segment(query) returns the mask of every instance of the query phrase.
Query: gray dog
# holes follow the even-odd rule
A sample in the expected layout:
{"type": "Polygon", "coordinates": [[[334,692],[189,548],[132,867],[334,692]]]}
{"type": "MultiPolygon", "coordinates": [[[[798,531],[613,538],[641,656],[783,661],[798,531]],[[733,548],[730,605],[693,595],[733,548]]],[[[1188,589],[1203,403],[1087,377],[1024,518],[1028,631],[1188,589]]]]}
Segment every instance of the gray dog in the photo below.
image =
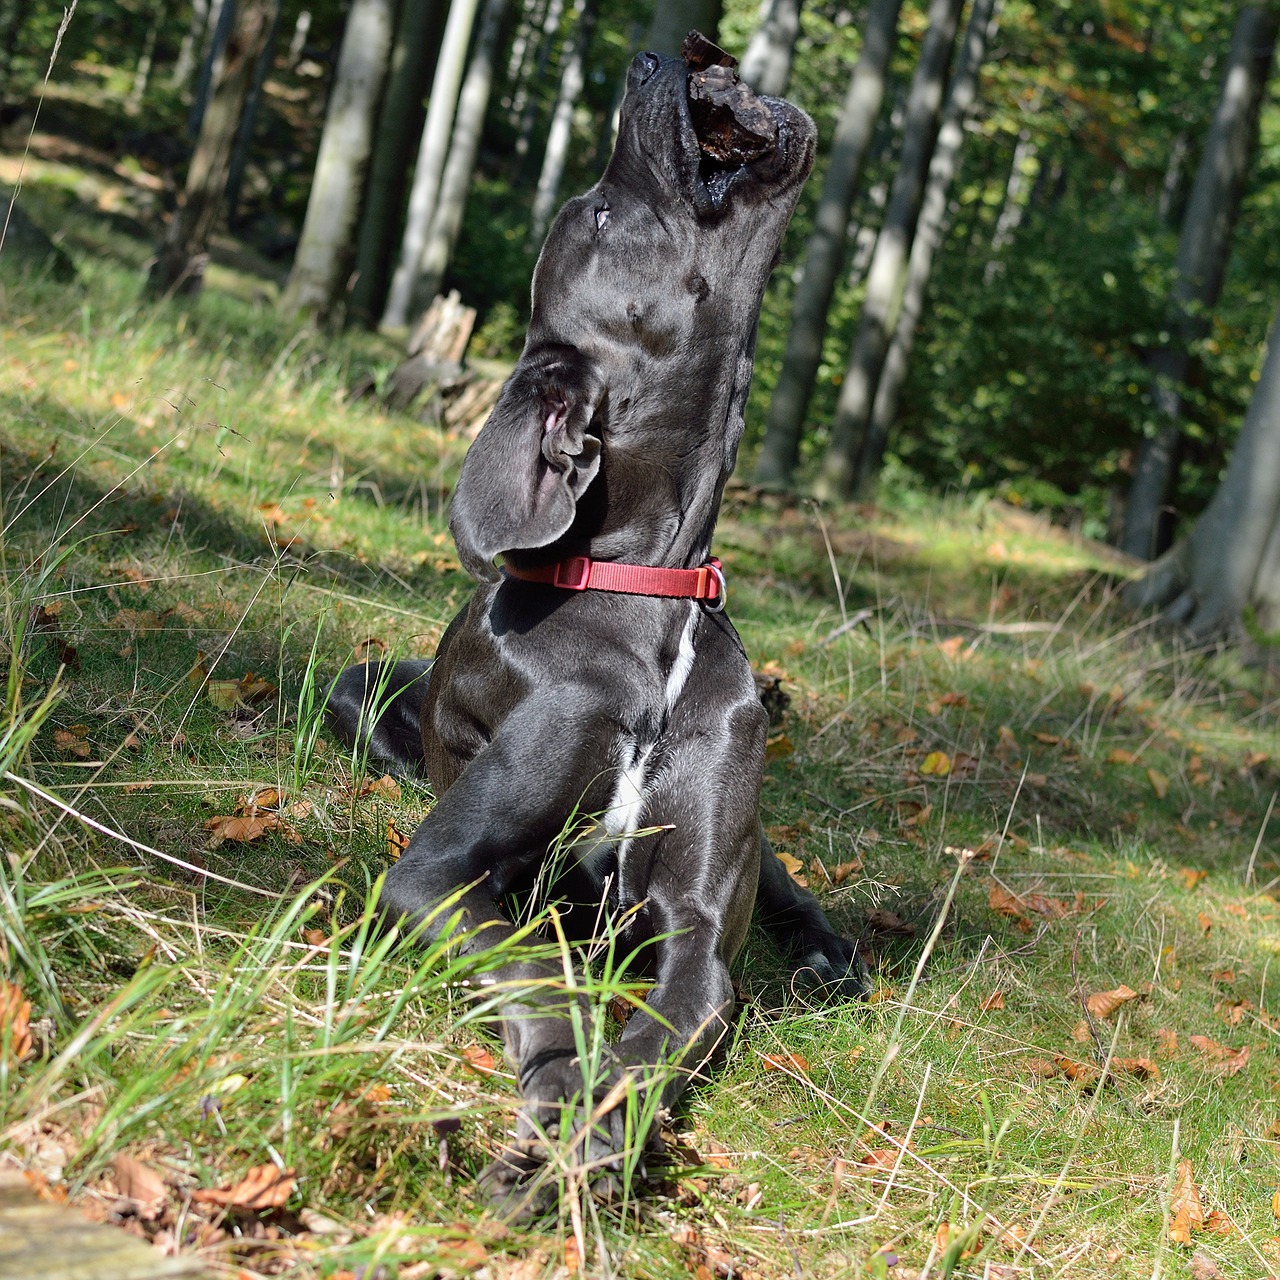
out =
{"type": "MultiPolygon", "coordinates": [[[[555,871],[551,892],[570,928],[588,937],[604,905],[622,927],[627,951],[642,946],[655,984],[645,1006],[630,1018],[594,1098],[583,1099],[583,1071],[563,995],[525,996],[504,1011],[504,1037],[523,1092],[517,1157],[503,1163],[490,1188],[502,1199],[538,1165],[533,1136],[557,1128],[566,1137],[618,1081],[630,1076],[641,1089],[657,1064],[680,1063],[666,1085],[666,1102],[714,1051],[735,1003],[728,967],[744,942],[754,903],[809,985],[849,998],[865,993],[865,975],[852,944],[834,933],[814,898],[790,879],[763,835],[758,811],[767,722],[740,639],[724,613],[724,583],[709,544],[742,434],[761,296],[814,153],[814,124],[790,103],[752,95],[719,49],[692,34],[680,60],[642,53],[631,64],[616,149],[600,182],[559,212],[534,271],[531,320],[521,360],[466,458],[452,502],[451,527],[463,566],[482,584],[447,629],[433,662],[351,667],[334,682],[328,710],[341,736],[430,781],[438,800],[386,877],[380,906],[390,921],[422,922],[449,900],[473,950],[498,945],[514,931],[502,904],[532,889],[552,847],[575,815],[595,815],[594,827],[555,871]]],[[[622,1106],[594,1117],[583,1156],[606,1167],[626,1142],[622,1106]]],[[[523,961],[498,969],[496,981],[527,992],[555,971],[523,961]]]]}

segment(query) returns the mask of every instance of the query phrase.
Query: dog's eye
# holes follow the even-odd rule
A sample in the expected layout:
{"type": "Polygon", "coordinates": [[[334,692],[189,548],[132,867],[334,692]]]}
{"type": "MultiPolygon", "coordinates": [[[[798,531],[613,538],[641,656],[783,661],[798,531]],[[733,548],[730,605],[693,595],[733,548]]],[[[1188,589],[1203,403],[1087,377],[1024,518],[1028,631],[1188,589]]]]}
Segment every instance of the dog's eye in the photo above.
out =
{"type": "Polygon", "coordinates": [[[602,230],[609,220],[610,213],[610,209],[608,205],[603,205],[595,209],[595,219],[597,231],[602,230]]]}

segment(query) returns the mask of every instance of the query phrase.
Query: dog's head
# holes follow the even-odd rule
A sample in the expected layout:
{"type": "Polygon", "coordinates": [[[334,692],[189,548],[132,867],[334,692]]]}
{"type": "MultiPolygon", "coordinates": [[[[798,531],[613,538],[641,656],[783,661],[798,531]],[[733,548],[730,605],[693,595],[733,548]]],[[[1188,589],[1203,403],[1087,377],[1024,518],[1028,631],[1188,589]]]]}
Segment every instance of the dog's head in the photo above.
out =
{"type": "Polygon", "coordinates": [[[468,454],[453,501],[451,526],[464,568],[478,578],[496,580],[495,555],[538,564],[574,554],[679,566],[698,563],[706,557],[724,483],[737,457],[762,292],[813,157],[815,130],[809,117],[786,101],[755,95],[737,79],[729,56],[692,33],[679,60],[642,52],[632,62],[613,155],[599,183],[563,206],[548,235],[534,275],[531,321],[521,361],[468,454]]]}

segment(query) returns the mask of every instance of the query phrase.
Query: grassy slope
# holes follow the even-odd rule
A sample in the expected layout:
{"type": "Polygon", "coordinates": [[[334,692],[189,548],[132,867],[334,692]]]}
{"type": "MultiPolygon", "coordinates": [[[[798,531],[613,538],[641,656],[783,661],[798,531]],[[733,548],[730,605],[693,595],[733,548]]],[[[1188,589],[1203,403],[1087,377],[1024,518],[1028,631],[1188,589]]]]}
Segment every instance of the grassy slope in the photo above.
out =
{"type": "MultiPolygon", "coordinates": [[[[283,332],[255,292],[270,285],[226,269],[194,313],[135,305],[137,243],[84,216],[63,185],[29,189],[99,252],[74,290],[0,274],[0,456],[10,680],[4,765],[85,816],[198,867],[284,897],[263,898],[140,853],[7,782],[0,965],[32,1002],[30,1049],[9,1029],[0,1061],[0,1139],[13,1158],[93,1213],[259,1274],[329,1275],[381,1263],[407,1277],[490,1267],[491,1275],[548,1275],[585,1247],[585,1274],[835,1276],[892,1273],[1186,1274],[1191,1251],[1163,1234],[1180,1155],[1223,1231],[1198,1231],[1194,1245],[1227,1275],[1276,1272],[1277,1074],[1275,1061],[1276,845],[1264,822],[1277,786],[1273,683],[1261,671],[1178,651],[1113,605],[1107,556],[994,505],[930,504],[888,515],[763,508],[733,494],[717,542],[730,571],[732,612],[757,664],[779,672],[794,700],[765,782],[765,820],[846,929],[863,929],[879,969],[870,1005],[821,1009],[788,992],[765,939],[754,934],[739,969],[744,1011],[728,1059],[676,1120],[695,1170],[619,1213],[567,1198],[558,1222],[515,1233],[487,1218],[470,1181],[500,1136],[515,1095],[445,958],[382,953],[359,905],[388,856],[388,822],[407,832],[431,801],[421,788],[364,790],[367,774],[311,733],[309,662],[327,677],[367,640],[427,653],[466,591],[440,516],[463,443],[341,399],[352,370],[387,360],[385,349],[283,332]],[[294,1172],[284,1209],[223,1215],[190,1196],[273,1162],[294,1172]],[[213,846],[207,824],[263,787],[278,790],[290,832],[213,846]],[[1081,998],[1124,985],[1138,997],[1088,1027],[1081,998]],[[1098,1048],[1124,1062],[1113,1087],[1090,1088],[1098,1048]],[[232,705],[248,672],[268,682],[252,705],[232,705]],[[941,930],[914,988],[911,979],[941,912],[941,930]],[[130,1155],[166,1181],[138,1184],[130,1155]]],[[[596,977],[602,1003],[618,984],[596,977]]]]}

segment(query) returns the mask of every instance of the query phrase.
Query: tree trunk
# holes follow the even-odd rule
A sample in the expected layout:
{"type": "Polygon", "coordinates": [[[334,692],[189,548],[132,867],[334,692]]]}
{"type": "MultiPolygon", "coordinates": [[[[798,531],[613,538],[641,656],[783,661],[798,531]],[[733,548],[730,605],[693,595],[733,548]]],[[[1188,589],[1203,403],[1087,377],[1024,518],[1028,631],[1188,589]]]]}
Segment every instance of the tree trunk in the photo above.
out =
{"type": "Polygon", "coordinates": [[[273,65],[275,44],[279,26],[279,8],[277,7],[265,44],[256,62],[250,88],[237,132],[228,173],[226,201],[228,223],[233,229],[238,227],[240,199],[244,176],[252,149],[254,133],[265,81],[273,65]]]}
{"type": "Polygon", "coordinates": [[[204,47],[200,63],[200,70],[187,125],[188,136],[194,139],[199,136],[215,75],[215,69],[220,63],[234,23],[237,0],[211,0],[208,20],[203,39],[204,47]]]}
{"type": "Polygon", "coordinates": [[[208,24],[210,13],[210,0],[193,0],[191,19],[180,43],[179,51],[171,73],[169,83],[171,88],[180,89],[184,88],[196,66],[199,51],[208,24]]]}
{"type": "Polygon", "coordinates": [[[893,424],[920,317],[936,251],[943,241],[949,188],[957,169],[966,120],[976,98],[979,73],[991,38],[996,29],[1001,0],[974,0],[957,69],[950,85],[909,260],[902,305],[876,389],[860,470],[872,480],[879,475],[889,433],[893,424]]]}
{"type": "Polygon", "coordinates": [[[1168,618],[1181,623],[1197,641],[1237,637],[1243,630],[1245,611],[1251,609],[1264,632],[1280,630],[1280,306],[1272,325],[1268,351],[1235,447],[1219,487],[1189,536],[1156,562],[1126,594],[1135,606],[1163,605],[1168,618]]]}
{"type": "Polygon", "coordinates": [[[126,103],[126,112],[134,116],[140,110],[151,76],[155,50],[160,29],[167,17],[168,3],[161,3],[157,8],[147,32],[136,66],[130,93],[126,103]]]}
{"type": "Polygon", "coordinates": [[[397,268],[394,273],[380,327],[387,329],[400,329],[406,326],[420,270],[422,255],[436,206],[459,90],[466,64],[466,54],[478,0],[452,0],[432,85],[431,96],[417,159],[397,268]]]}
{"type": "Polygon", "coordinates": [[[830,441],[816,489],[818,496],[828,500],[848,497],[857,484],[870,483],[873,477],[859,475],[859,456],[890,334],[896,324],[905,281],[906,264],[918,216],[927,172],[939,126],[939,112],[963,0],[930,0],[926,34],[908,100],[902,153],[868,277],[862,312],[837,404],[830,441]]]}
{"type": "Polygon", "coordinates": [[[354,0],[342,41],[299,244],[279,307],[287,315],[302,311],[321,321],[328,319],[343,290],[354,249],[353,239],[359,212],[359,201],[372,144],[373,130],[387,72],[395,16],[393,0],[354,0]]]}
{"type": "Polygon", "coordinates": [[[1025,127],[1020,133],[1015,144],[1005,191],[990,243],[990,255],[983,271],[983,286],[991,286],[1002,270],[1001,254],[1011,241],[1021,222],[1029,200],[1024,200],[1022,195],[1028,168],[1035,162],[1038,148],[1025,127]]]}
{"type": "Polygon", "coordinates": [[[423,119],[422,101],[440,38],[437,21],[441,14],[440,0],[402,0],[387,86],[377,124],[358,237],[349,312],[363,324],[371,326],[384,305],[393,252],[399,231],[405,193],[413,157],[413,139],[421,135],[423,119]]]}
{"type": "Polygon", "coordinates": [[[527,68],[539,43],[548,0],[528,0],[522,7],[510,50],[505,78],[506,90],[501,101],[502,108],[508,113],[508,122],[514,128],[518,127],[527,89],[527,68]]]}
{"type": "Polygon", "coordinates": [[[574,111],[584,86],[584,60],[594,21],[596,5],[593,0],[576,0],[573,18],[575,29],[572,41],[566,49],[558,97],[553,115],[531,214],[529,238],[534,248],[540,244],[557,204],[557,198],[569,148],[574,111]]]}
{"type": "Polygon", "coordinates": [[[783,96],[788,88],[795,45],[800,31],[800,13],[802,0],[762,0],[759,22],[740,63],[740,77],[758,93],[774,96],[783,96]]]}
{"type": "Polygon", "coordinates": [[[313,15],[309,9],[302,9],[297,15],[286,58],[286,68],[290,71],[294,71],[301,60],[313,20],[313,15]]]}
{"type": "Polygon", "coordinates": [[[716,40],[723,7],[722,0],[656,0],[650,22],[641,49],[671,56],[678,56],[685,38],[690,30],[697,29],[712,41],[716,40]]]}
{"type": "Polygon", "coordinates": [[[439,290],[457,241],[473,174],[493,79],[493,67],[508,0],[486,0],[481,23],[460,97],[448,159],[441,181],[439,196],[424,249],[419,277],[414,284],[413,295],[419,308],[427,306],[439,290]]]}
{"type": "Polygon", "coordinates": [[[862,48],[841,110],[799,279],[796,286],[785,354],[767,414],[766,428],[755,470],[754,481],[768,488],[785,489],[792,485],[804,419],[818,369],[828,313],[838,277],[851,208],[884,96],[887,68],[893,52],[901,0],[870,0],[864,27],[862,48]]]}
{"type": "Polygon", "coordinates": [[[1217,302],[1229,255],[1231,241],[1258,132],[1258,116],[1270,70],[1280,17],[1280,9],[1250,7],[1242,8],[1234,30],[1222,93],[1212,122],[1181,226],[1168,325],[1171,340],[1151,358],[1157,430],[1142,443],[1128,500],[1121,548],[1144,559],[1155,552],[1161,513],[1170,496],[1181,440],[1182,392],[1191,369],[1191,347],[1205,330],[1208,312],[1217,302]]]}
{"type": "Polygon", "coordinates": [[[148,276],[146,291],[151,297],[179,292],[193,295],[200,290],[207,261],[207,244],[222,210],[231,152],[254,66],[263,48],[279,5],[279,0],[241,0],[233,27],[211,79],[212,86],[209,103],[188,169],[184,189],[148,276]]]}
{"type": "Polygon", "coordinates": [[[524,77],[513,98],[513,114],[519,122],[513,155],[522,163],[529,151],[538,113],[538,97],[529,90],[531,85],[541,81],[546,73],[555,44],[563,14],[563,0],[550,0],[544,12],[540,37],[532,72],[524,77]]]}

